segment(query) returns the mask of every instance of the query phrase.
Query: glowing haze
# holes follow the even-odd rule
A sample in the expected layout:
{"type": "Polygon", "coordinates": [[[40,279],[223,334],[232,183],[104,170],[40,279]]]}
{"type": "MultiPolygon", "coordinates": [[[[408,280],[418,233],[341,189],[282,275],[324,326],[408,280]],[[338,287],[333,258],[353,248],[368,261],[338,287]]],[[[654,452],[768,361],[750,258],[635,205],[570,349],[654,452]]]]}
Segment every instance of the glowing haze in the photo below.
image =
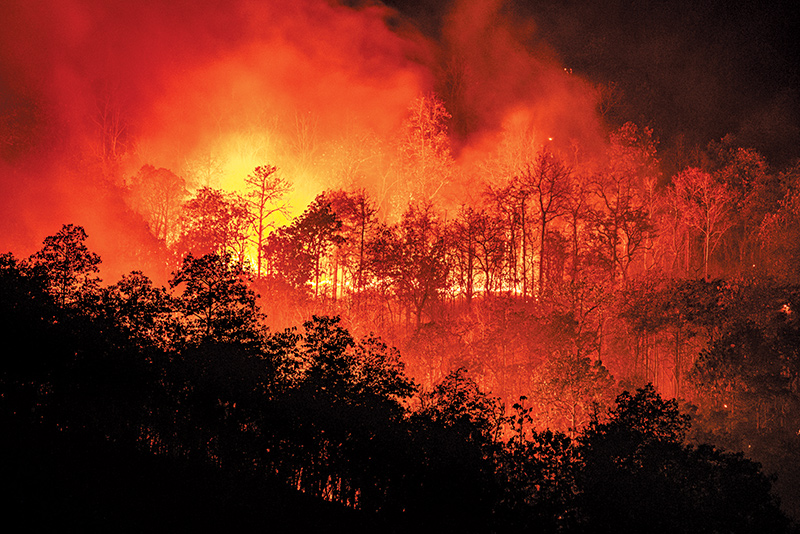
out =
{"type": "Polygon", "coordinates": [[[378,3],[364,2],[354,8],[320,0],[281,2],[196,0],[117,2],[99,0],[5,1],[0,10],[5,29],[0,36],[1,142],[0,249],[27,255],[66,221],[86,226],[92,248],[103,257],[108,279],[137,266],[133,244],[153,240],[141,218],[124,204],[121,193],[126,180],[145,164],[167,168],[184,177],[192,187],[208,185],[229,190],[242,190],[245,176],[258,165],[275,164],[294,187],[292,205],[296,214],[319,192],[332,187],[364,187],[379,200],[392,180],[394,145],[411,104],[417,96],[437,92],[452,115],[451,138],[459,169],[448,198],[458,199],[459,180],[472,180],[480,166],[500,144],[504,128],[523,129],[534,145],[552,141],[565,147],[576,141],[588,150],[597,149],[601,139],[591,87],[570,73],[536,37],[535,21],[513,19],[500,1],[455,2],[436,43],[422,35],[397,13],[378,3]]]}

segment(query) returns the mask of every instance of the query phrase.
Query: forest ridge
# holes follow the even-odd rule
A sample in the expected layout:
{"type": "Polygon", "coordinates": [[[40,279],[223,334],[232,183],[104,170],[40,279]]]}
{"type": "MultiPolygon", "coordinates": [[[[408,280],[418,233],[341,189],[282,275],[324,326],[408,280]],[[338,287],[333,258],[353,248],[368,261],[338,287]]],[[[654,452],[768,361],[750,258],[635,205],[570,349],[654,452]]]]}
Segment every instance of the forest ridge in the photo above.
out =
{"type": "Polygon", "coordinates": [[[676,530],[683,532],[782,532],[790,527],[759,465],[743,456],[689,441],[690,417],[681,413],[675,400],[663,400],[651,385],[619,394],[607,410],[597,407],[586,425],[567,434],[534,427],[535,410],[523,396],[510,408],[481,390],[465,369],[456,369],[428,390],[407,377],[399,353],[371,334],[355,339],[337,317],[315,316],[301,326],[274,333],[265,328],[251,286],[252,274],[226,255],[186,256],[170,281],[171,292],[155,286],[139,271],[103,288],[97,277],[99,257],[86,248],[83,228],[67,225],[46,240],[41,250],[23,261],[5,253],[0,263],[2,327],[9,339],[23,340],[24,354],[5,359],[0,385],[6,478],[18,489],[7,511],[15,518],[40,510],[27,521],[39,527],[65,521],[75,526],[136,531],[153,525],[258,526],[285,530],[330,525],[401,532],[420,522],[430,529],[506,532],[529,528],[550,532],[623,532],[676,530]],[[345,508],[326,508],[325,500],[345,508]]]}

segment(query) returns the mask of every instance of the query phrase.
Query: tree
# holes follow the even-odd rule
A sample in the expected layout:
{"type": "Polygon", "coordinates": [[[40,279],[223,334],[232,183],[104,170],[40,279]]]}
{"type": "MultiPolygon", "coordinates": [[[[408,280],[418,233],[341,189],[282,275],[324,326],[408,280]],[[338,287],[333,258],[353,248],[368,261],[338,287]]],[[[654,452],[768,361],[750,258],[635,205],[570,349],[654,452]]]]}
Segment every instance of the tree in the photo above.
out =
{"type": "Polygon", "coordinates": [[[349,332],[341,326],[340,317],[313,316],[311,321],[304,322],[304,333],[301,345],[303,380],[313,382],[315,386],[327,390],[327,394],[353,398],[379,398],[399,404],[416,391],[416,385],[404,375],[404,365],[396,349],[391,349],[377,337],[369,335],[356,342],[349,332]]]}
{"type": "Polygon", "coordinates": [[[709,169],[716,183],[725,184],[729,197],[728,202],[729,206],[725,236],[720,241],[721,251],[724,255],[726,268],[735,268],[737,272],[745,272],[751,270],[753,265],[761,263],[765,258],[758,255],[760,249],[759,228],[766,215],[774,210],[784,193],[786,184],[781,182],[783,177],[771,172],[764,157],[755,150],[731,146],[723,140],[716,147],[713,143],[709,149],[716,149],[716,161],[712,161],[709,169]]]}
{"type": "Polygon", "coordinates": [[[477,234],[479,222],[479,216],[472,207],[462,205],[457,216],[450,224],[448,230],[448,238],[450,255],[453,259],[450,263],[454,266],[453,273],[459,286],[462,288],[467,304],[471,306],[475,285],[475,278],[477,267],[477,234]]]}
{"type": "Polygon", "coordinates": [[[571,171],[547,149],[543,149],[538,155],[533,165],[528,165],[518,178],[525,188],[530,191],[535,205],[539,226],[539,239],[540,243],[539,252],[538,293],[540,299],[545,293],[546,289],[545,270],[546,244],[548,240],[547,228],[552,221],[566,213],[571,181],[571,171]]]}
{"type": "Polygon", "coordinates": [[[342,222],[331,209],[331,205],[324,193],[317,196],[300,217],[292,225],[293,233],[301,248],[310,258],[313,270],[314,292],[315,296],[319,295],[321,277],[323,272],[323,260],[329,255],[331,246],[339,244],[344,240],[340,234],[342,222]]]}
{"type": "Polygon", "coordinates": [[[540,406],[539,417],[549,423],[547,427],[551,429],[563,429],[573,438],[585,424],[589,422],[593,411],[602,408],[610,399],[615,383],[612,376],[599,360],[592,360],[578,349],[571,347],[564,347],[555,351],[553,355],[544,362],[536,377],[534,386],[540,406]]]}
{"type": "Polygon", "coordinates": [[[286,180],[277,174],[277,167],[269,165],[256,167],[252,174],[248,175],[245,179],[248,190],[245,197],[252,217],[252,225],[255,232],[253,240],[256,247],[256,278],[261,278],[262,270],[262,251],[268,229],[273,228],[270,218],[278,213],[288,217],[288,203],[282,198],[291,191],[291,186],[286,180]]]}
{"type": "Polygon", "coordinates": [[[435,94],[416,98],[409,108],[409,115],[404,124],[403,131],[404,135],[400,142],[400,154],[405,184],[405,201],[430,202],[449,180],[452,173],[452,161],[448,136],[447,122],[451,117],[441,100],[435,94]]]}
{"type": "Polygon", "coordinates": [[[103,176],[112,180],[118,179],[123,156],[126,152],[129,145],[130,135],[125,115],[124,105],[120,97],[121,93],[119,86],[106,83],[97,96],[94,112],[91,116],[96,128],[94,142],[90,148],[93,152],[103,176]]]}
{"type": "Polygon", "coordinates": [[[125,331],[135,343],[167,348],[172,340],[175,328],[172,321],[173,304],[164,287],[155,287],[151,280],[140,271],[132,271],[116,283],[102,290],[100,307],[107,319],[125,331]]]}
{"type": "Polygon", "coordinates": [[[248,228],[251,220],[249,211],[245,200],[236,194],[227,194],[220,190],[203,187],[183,206],[181,218],[181,234],[176,246],[179,254],[184,255],[188,253],[200,256],[208,254],[216,254],[221,256],[227,254],[235,255],[240,262],[244,262],[244,251],[248,228]]]}
{"type": "Polygon", "coordinates": [[[529,409],[524,407],[525,397],[521,397],[520,402],[513,405],[515,412],[508,417],[514,436],[496,452],[496,476],[499,480],[500,495],[494,509],[494,520],[500,531],[578,532],[576,518],[576,477],[581,467],[574,443],[567,435],[549,430],[524,432],[524,422],[530,422],[529,409]]]}
{"type": "Polygon", "coordinates": [[[503,271],[506,261],[506,246],[505,237],[507,228],[503,219],[491,211],[487,210],[482,210],[475,213],[471,219],[471,224],[474,230],[476,270],[482,274],[484,294],[487,298],[492,292],[501,288],[503,280],[503,271]]]}
{"type": "Polygon", "coordinates": [[[740,532],[745,533],[786,531],[788,523],[770,492],[772,482],[761,471],[759,465],[738,454],[725,453],[709,445],[688,446],[683,443],[691,420],[679,411],[675,401],[664,401],[649,384],[633,393],[624,392],[617,397],[616,405],[603,421],[597,415],[578,440],[581,463],[577,478],[580,521],[587,532],[740,532]]]}
{"type": "Polygon", "coordinates": [[[708,280],[708,272],[709,258],[722,236],[731,224],[727,214],[731,208],[732,194],[725,184],[716,182],[711,175],[696,168],[688,168],[675,177],[673,184],[674,196],[689,226],[699,232],[703,245],[703,273],[704,279],[708,280]]]}
{"type": "Polygon", "coordinates": [[[627,283],[629,266],[647,250],[653,229],[652,211],[647,204],[647,195],[658,175],[657,170],[658,161],[655,156],[655,143],[650,128],[640,129],[632,123],[627,123],[611,135],[608,154],[609,162],[607,167],[595,177],[592,190],[599,201],[598,206],[592,209],[590,219],[598,246],[612,279],[616,280],[618,275],[627,283]]]}
{"type": "Polygon", "coordinates": [[[42,270],[48,281],[48,290],[60,306],[75,305],[97,293],[100,280],[97,275],[101,261],[100,257],[89,250],[85,243],[88,236],[83,227],[66,223],[57,234],[45,238],[42,249],[30,257],[29,261],[34,268],[42,270]]]}
{"type": "Polygon", "coordinates": [[[156,168],[151,165],[143,165],[136,175],[130,179],[129,192],[131,205],[145,218],[151,231],[155,237],[165,243],[171,241],[175,236],[175,227],[184,199],[187,195],[185,180],[166,168],[156,168]]]}
{"type": "Polygon", "coordinates": [[[420,327],[423,313],[429,303],[438,297],[445,286],[449,269],[446,263],[445,246],[442,227],[430,204],[426,203],[422,205],[412,204],[404,214],[400,224],[384,229],[370,245],[371,263],[372,271],[381,283],[390,286],[395,296],[410,309],[414,311],[416,330],[420,327]]]}
{"type": "Polygon", "coordinates": [[[784,185],[783,196],[773,210],[765,216],[759,228],[758,237],[763,260],[770,274],[792,283],[800,283],[800,163],[782,173],[781,178],[784,185]]]}
{"type": "Polygon", "coordinates": [[[447,427],[455,427],[473,439],[488,442],[496,437],[501,424],[501,410],[497,400],[492,398],[480,389],[473,379],[469,377],[465,368],[459,368],[452,371],[428,393],[423,395],[421,415],[447,427]]]}
{"type": "Polygon", "coordinates": [[[565,216],[570,230],[570,251],[571,255],[570,270],[572,284],[576,283],[579,278],[578,274],[581,270],[586,234],[584,227],[589,213],[588,201],[590,185],[588,177],[584,174],[574,176],[564,203],[565,216]]]}
{"type": "Polygon", "coordinates": [[[338,272],[340,266],[343,270],[342,279],[339,283],[343,288],[346,283],[345,274],[349,275],[349,281],[356,292],[360,292],[366,282],[365,273],[367,265],[367,244],[372,238],[377,224],[376,215],[377,211],[371,199],[364,190],[349,192],[340,190],[326,192],[325,197],[330,203],[332,212],[342,224],[340,231],[342,239],[337,243],[334,261],[334,282],[339,281],[338,272]]]}
{"type": "Polygon", "coordinates": [[[313,262],[311,257],[303,247],[298,237],[295,222],[290,226],[281,228],[269,234],[262,247],[261,255],[266,261],[264,277],[278,290],[289,288],[296,291],[304,291],[307,284],[313,279],[313,262]]]}
{"type": "Polygon", "coordinates": [[[332,210],[331,203],[324,192],[317,196],[301,215],[293,220],[292,224],[270,234],[263,247],[263,255],[267,259],[269,272],[272,279],[295,289],[301,289],[309,282],[313,284],[315,296],[319,296],[325,269],[325,263],[336,247],[341,246],[345,239],[341,236],[342,222],[332,210]]]}
{"type": "Polygon", "coordinates": [[[718,326],[719,334],[711,338],[694,363],[690,376],[699,393],[697,401],[717,423],[721,423],[720,434],[739,437],[742,441],[732,443],[738,447],[746,441],[755,444],[760,439],[756,436],[794,434],[800,417],[800,393],[797,388],[800,377],[800,325],[795,311],[800,305],[800,289],[796,286],[784,286],[768,281],[737,282],[721,284],[713,298],[722,309],[713,320],[718,326]]]}
{"type": "Polygon", "coordinates": [[[195,344],[207,341],[221,343],[235,342],[244,343],[252,343],[260,340],[260,315],[256,302],[256,294],[249,288],[250,274],[240,263],[233,261],[230,255],[208,254],[197,258],[190,254],[184,258],[181,268],[173,276],[169,283],[171,290],[181,287],[180,294],[176,296],[176,306],[184,318],[188,340],[195,344]]]}
{"type": "Polygon", "coordinates": [[[522,294],[527,295],[528,286],[527,265],[527,246],[528,240],[527,217],[527,204],[530,193],[527,188],[521,187],[518,181],[512,180],[508,183],[499,187],[489,187],[486,193],[498,214],[502,214],[504,220],[502,226],[505,232],[502,240],[505,244],[506,279],[500,284],[506,291],[517,293],[521,277],[522,287],[522,294]]]}
{"type": "Polygon", "coordinates": [[[356,341],[342,325],[338,317],[314,316],[303,325],[303,334],[290,340],[297,362],[296,369],[265,427],[276,433],[273,448],[278,449],[281,459],[276,469],[294,484],[307,492],[348,505],[372,511],[394,509],[405,504],[394,500],[403,478],[410,474],[403,471],[398,456],[408,454],[397,441],[405,442],[405,406],[416,387],[405,375],[397,353],[372,335],[356,341]]]}

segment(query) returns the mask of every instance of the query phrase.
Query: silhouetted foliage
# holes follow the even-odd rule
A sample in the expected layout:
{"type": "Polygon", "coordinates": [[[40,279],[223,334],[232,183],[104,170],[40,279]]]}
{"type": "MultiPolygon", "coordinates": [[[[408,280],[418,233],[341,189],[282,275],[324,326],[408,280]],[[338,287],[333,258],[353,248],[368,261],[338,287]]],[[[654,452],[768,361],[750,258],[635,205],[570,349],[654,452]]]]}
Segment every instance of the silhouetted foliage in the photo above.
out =
{"type": "MultiPolygon", "coordinates": [[[[84,249],[80,231],[62,245],[86,262],[50,261],[56,272],[73,273],[54,280],[72,280],[55,288],[46,261],[18,262],[11,254],[0,255],[0,330],[17,347],[4,355],[0,372],[0,427],[3,431],[4,479],[18,489],[9,518],[32,512],[31,498],[46,512],[36,518],[37,526],[66,518],[85,528],[108,528],[122,520],[129,529],[172,527],[317,528],[316,517],[328,526],[403,532],[420,525],[438,531],[513,532],[532,529],[547,532],[784,532],[789,527],[771,492],[771,481],[754,461],[707,445],[686,445],[689,417],[680,412],[676,401],[663,400],[651,385],[619,395],[613,409],[594,412],[585,429],[572,428],[577,438],[535,427],[532,405],[523,397],[510,414],[460,368],[426,391],[407,377],[398,352],[372,334],[355,339],[338,316],[313,316],[302,328],[269,333],[263,326],[245,268],[226,255],[187,256],[171,282],[174,298],[138,271],[101,290],[91,281],[95,256],[84,249]],[[283,506],[296,517],[275,522],[273,516],[283,506]],[[72,297],[84,290],[94,298],[72,297]]],[[[785,311],[744,330],[733,309],[727,309],[726,331],[696,368],[717,371],[712,358],[746,367],[736,350],[793,363],[795,322],[785,311]]],[[[756,386],[762,378],[725,368],[724,375],[739,372],[749,391],[764,395],[756,386]]],[[[598,365],[582,359],[574,369],[596,369],[592,383],[605,378],[598,365]]],[[[47,249],[59,250],[57,239],[44,242],[47,249]]],[[[555,366],[552,377],[567,376],[555,366]]]]}
{"type": "Polygon", "coordinates": [[[183,205],[180,220],[180,234],[175,246],[180,258],[189,253],[198,256],[209,254],[229,254],[242,263],[244,259],[244,249],[247,239],[246,232],[250,223],[251,217],[246,201],[239,196],[208,187],[203,187],[197,191],[196,195],[183,205]]]}
{"type": "Polygon", "coordinates": [[[170,281],[171,288],[180,288],[180,293],[175,299],[176,307],[184,317],[188,341],[196,343],[202,341],[233,342],[241,342],[245,343],[257,341],[259,334],[259,316],[255,294],[248,285],[249,273],[240,263],[233,260],[230,255],[209,254],[196,258],[190,254],[184,258],[182,267],[175,273],[170,281]]]}
{"type": "Polygon", "coordinates": [[[623,391],[606,420],[594,419],[579,440],[582,465],[578,476],[580,511],[580,523],[587,532],[607,532],[675,531],[684,532],[735,532],[786,531],[787,522],[780,512],[777,501],[770,493],[770,480],[760,470],[760,466],[737,454],[724,453],[709,445],[689,446],[683,443],[689,424],[689,417],[679,412],[676,401],[662,401],[650,384],[632,394],[623,391]]]}
{"type": "Polygon", "coordinates": [[[314,296],[326,294],[320,285],[324,267],[323,261],[331,252],[332,246],[340,243],[344,240],[339,234],[342,225],[323,194],[318,196],[299,218],[294,220],[292,224],[269,235],[263,247],[263,254],[267,262],[267,274],[279,287],[286,286],[296,290],[303,290],[310,281],[313,285],[314,296]]]}
{"type": "Polygon", "coordinates": [[[90,298],[99,290],[98,266],[101,262],[100,257],[88,249],[85,243],[88,236],[82,227],[66,223],[58,233],[45,239],[41,250],[31,256],[30,261],[34,267],[40,270],[41,275],[47,277],[49,291],[61,306],[75,304],[90,298]]]}

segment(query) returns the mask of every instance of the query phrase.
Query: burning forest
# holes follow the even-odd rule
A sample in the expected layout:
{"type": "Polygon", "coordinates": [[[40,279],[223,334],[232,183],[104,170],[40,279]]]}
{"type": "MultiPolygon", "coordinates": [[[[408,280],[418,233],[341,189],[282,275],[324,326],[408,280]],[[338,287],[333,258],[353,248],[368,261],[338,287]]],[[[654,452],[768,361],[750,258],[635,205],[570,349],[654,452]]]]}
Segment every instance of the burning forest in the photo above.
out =
{"type": "Polygon", "coordinates": [[[8,345],[0,378],[0,416],[7,436],[5,476],[21,488],[8,513],[37,515],[37,498],[50,510],[37,521],[141,530],[157,524],[298,530],[331,526],[398,532],[423,524],[429,531],[544,532],[792,532],[800,518],[800,238],[800,198],[798,69],[789,31],[798,14],[783,5],[611,3],[601,13],[588,3],[458,0],[451,2],[222,1],[113,3],[91,0],[58,0],[45,5],[11,0],[0,9],[0,253],[0,311],[8,345]]]}

